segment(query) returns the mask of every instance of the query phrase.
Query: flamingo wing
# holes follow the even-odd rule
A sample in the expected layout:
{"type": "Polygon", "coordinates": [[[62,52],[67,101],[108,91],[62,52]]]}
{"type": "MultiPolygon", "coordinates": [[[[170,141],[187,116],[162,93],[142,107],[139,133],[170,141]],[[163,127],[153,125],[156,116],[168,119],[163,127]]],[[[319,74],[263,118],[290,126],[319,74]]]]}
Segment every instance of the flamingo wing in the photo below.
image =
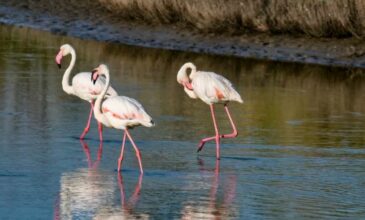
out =
{"type": "Polygon", "coordinates": [[[207,72],[199,71],[192,80],[192,84],[195,92],[198,96],[201,99],[208,104],[220,102],[229,101],[230,99],[230,95],[232,90],[234,91],[233,87],[230,81],[225,78],[224,77],[212,72],[207,72]]]}
{"type": "Polygon", "coordinates": [[[132,127],[141,124],[148,127],[153,125],[152,119],[146,112],[141,104],[137,100],[124,96],[115,96],[107,99],[103,102],[102,107],[102,113],[106,116],[113,126],[121,128],[126,127],[132,127]]]}

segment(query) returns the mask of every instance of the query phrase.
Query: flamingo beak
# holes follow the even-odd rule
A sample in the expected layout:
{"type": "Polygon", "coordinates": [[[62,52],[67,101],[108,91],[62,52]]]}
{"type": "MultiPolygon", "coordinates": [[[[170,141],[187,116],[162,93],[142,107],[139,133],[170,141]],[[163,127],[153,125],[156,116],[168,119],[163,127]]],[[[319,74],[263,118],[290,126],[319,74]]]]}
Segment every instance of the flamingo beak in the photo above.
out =
{"type": "Polygon", "coordinates": [[[91,76],[91,80],[93,83],[94,85],[97,80],[99,76],[98,73],[98,69],[94,69],[92,72],[91,76]]]}
{"type": "Polygon", "coordinates": [[[57,64],[60,69],[61,67],[61,63],[63,56],[63,52],[61,49],[58,54],[57,54],[55,59],[56,63],[57,64]]]}
{"type": "Polygon", "coordinates": [[[183,86],[184,84],[184,88],[185,87],[190,90],[193,91],[194,90],[192,85],[191,82],[184,82],[183,86]]]}

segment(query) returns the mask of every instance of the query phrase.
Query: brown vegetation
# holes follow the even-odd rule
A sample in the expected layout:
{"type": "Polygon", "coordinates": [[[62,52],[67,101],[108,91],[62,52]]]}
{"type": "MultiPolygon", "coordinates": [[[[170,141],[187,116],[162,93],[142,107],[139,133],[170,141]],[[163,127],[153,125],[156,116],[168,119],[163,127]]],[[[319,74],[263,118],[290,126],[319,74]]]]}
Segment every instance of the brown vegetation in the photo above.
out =
{"type": "Polygon", "coordinates": [[[283,33],[294,33],[305,34],[317,37],[346,37],[350,36],[365,37],[365,1],[361,0],[204,0],[119,0],[98,0],[102,5],[122,18],[146,22],[150,24],[173,24],[182,25],[188,27],[193,27],[199,31],[217,33],[233,33],[260,32],[283,33]]]}

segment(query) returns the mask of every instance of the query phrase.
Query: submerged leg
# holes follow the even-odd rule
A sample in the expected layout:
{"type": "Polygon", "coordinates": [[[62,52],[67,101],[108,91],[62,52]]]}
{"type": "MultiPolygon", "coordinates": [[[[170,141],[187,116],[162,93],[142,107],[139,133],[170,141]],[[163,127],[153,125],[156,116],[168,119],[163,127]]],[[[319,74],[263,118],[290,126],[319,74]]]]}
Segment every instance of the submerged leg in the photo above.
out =
{"type": "Polygon", "coordinates": [[[141,155],[139,150],[138,147],[137,147],[127,129],[125,129],[125,132],[133,146],[136,152],[136,154],[138,161],[140,169],[140,172],[143,173],[142,163],[141,159],[141,155]]]}
{"type": "Polygon", "coordinates": [[[122,144],[120,156],[118,160],[118,172],[120,172],[121,166],[122,160],[123,162],[124,150],[126,138],[126,132],[124,132],[122,144]]]}
{"type": "Polygon", "coordinates": [[[88,167],[91,168],[92,166],[92,161],[90,153],[90,150],[87,144],[87,143],[82,140],[80,140],[80,142],[82,146],[86,156],[88,164],[88,167]]]}
{"type": "Polygon", "coordinates": [[[97,155],[97,160],[100,161],[102,156],[103,147],[103,143],[101,142],[100,141],[98,150],[97,155]]]}
{"type": "Polygon", "coordinates": [[[98,121],[98,125],[99,137],[100,142],[104,141],[103,140],[103,137],[102,132],[103,128],[102,124],[98,121]]]}
{"type": "Polygon", "coordinates": [[[90,124],[93,111],[93,102],[95,101],[92,101],[90,102],[91,106],[89,116],[86,126],[84,129],[84,130],[80,137],[81,140],[84,139],[84,138],[88,132],[90,128],[90,124]]]}
{"type": "Polygon", "coordinates": [[[93,165],[93,168],[98,168],[100,162],[102,157],[103,145],[103,143],[101,142],[99,142],[99,147],[97,153],[97,158],[93,165]]]}

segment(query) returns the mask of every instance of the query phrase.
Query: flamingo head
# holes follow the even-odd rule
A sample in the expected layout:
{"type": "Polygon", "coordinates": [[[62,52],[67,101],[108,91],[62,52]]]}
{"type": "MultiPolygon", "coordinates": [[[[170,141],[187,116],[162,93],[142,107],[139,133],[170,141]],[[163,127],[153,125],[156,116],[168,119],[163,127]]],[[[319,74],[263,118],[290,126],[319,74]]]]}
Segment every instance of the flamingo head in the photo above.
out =
{"type": "Polygon", "coordinates": [[[91,79],[93,83],[94,85],[100,75],[107,74],[105,73],[109,72],[108,68],[105,64],[101,64],[93,70],[91,75],[91,79]]]}
{"type": "Polygon", "coordinates": [[[177,82],[190,90],[192,90],[193,89],[191,83],[191,75],[189,76],[187,72],[188,69],[192,70],[190,71],[190,75],[191,74],[196,72],[196,67],[193,63],[189,62],[183,65],[178,72],[177,77],[177,82]]]}
{"type": "Polygon", "coordinates": [[[73,50],[72,46],[68,44],[65,44],[61,46],[59,51],[57,55],[56,56],[55,60],[57,65],[58,65],[59,68],[61,68],[61,62],[63,57],[71,53],[72,49],[73,50]]]}

